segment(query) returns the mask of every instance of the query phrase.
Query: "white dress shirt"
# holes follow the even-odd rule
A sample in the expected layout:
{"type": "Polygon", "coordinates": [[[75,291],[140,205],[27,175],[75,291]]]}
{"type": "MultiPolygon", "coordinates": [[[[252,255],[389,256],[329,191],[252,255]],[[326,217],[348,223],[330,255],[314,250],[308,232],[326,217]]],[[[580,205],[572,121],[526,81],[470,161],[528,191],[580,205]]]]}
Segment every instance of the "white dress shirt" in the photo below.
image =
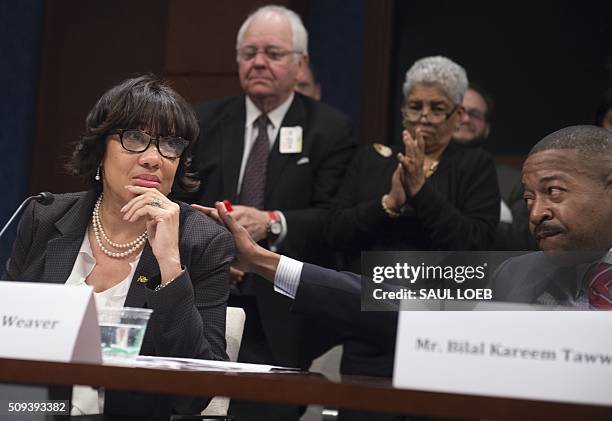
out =
{"type": "Polygon", "coordinates": [[[275,291],[288,297],[294,299],[297,293],[297,290],[299,286],[303,263],[294,259],[281,255],[274,279],[274,287],[275,291]]]}

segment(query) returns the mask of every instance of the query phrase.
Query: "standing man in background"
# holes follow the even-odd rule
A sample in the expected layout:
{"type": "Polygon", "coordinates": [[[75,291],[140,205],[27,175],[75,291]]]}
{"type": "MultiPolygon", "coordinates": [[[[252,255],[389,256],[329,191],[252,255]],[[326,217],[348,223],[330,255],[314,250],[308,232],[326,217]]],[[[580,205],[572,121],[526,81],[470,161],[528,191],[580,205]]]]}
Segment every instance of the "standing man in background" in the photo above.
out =
{"type": "MultiPolygon", "coordinates": [[[[218,200],[229,200],[233,205],[232,217],[260,244],[270,249],[306,261],[331,265],[335,259],[325,246],[323,232],[328,208],[356,147],[350,120],[336,109],[295,92],[297,84],[308,63],[308,36],[299,16],[289,9],[279,6],[264,6],[249,16],[238,31],[236,47],[238,69],[243,95],[197,104],[195,108],[201,125],[200,144],[194,155],[195,164],[202,182],[196,202],[210,207],[218,200]]],[[[259,277],[234,270],[234,285],[229,303],[244,308],[248,316],[238,361],[308,367],[313,357],[325,349],[313,349],[315,343],[305,331],[301,318],[290,313],[291,300],[275,292],[270,284],[259,277]]],[[[268,407],[269,412],[260,412],[265,405],[233,405],[232,412],[239,419],[298,419],[296,408],[268,407]]]]}
{"type": "MultiPolygon", "coordinates": [[[[528,211],[522,196],[523,192],[520,172],[515,168],[502,164],[497,164],[496,168],[501,198],[500,219],[496,233],[495,250],[536,250],[536,245],[529,232],[528,223],[528,211]]],[[[471,85],[466,92],[463,99],[463,106],[465,110],[458,128],[453,137],[456,142],[467,146],[482,146],[489,136],[491,127],[490,122],[494,104],[492,98],[481,89],[471,85]]]]}

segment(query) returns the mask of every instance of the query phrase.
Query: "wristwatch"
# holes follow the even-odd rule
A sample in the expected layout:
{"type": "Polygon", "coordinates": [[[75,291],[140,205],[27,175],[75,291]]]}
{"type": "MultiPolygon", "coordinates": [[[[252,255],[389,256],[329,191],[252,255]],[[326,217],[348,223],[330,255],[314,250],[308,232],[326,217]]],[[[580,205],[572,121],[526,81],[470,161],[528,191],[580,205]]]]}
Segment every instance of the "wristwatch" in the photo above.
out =
{"type": "Polygon", "coordinates": [[[282,226],[280,220],[280,219],[277,213],[273,211],[267,211],[267,213],[271,220],[268,226],[268,232],[276,236],[280,235],[280,234],[282,230],[282,226]]]}

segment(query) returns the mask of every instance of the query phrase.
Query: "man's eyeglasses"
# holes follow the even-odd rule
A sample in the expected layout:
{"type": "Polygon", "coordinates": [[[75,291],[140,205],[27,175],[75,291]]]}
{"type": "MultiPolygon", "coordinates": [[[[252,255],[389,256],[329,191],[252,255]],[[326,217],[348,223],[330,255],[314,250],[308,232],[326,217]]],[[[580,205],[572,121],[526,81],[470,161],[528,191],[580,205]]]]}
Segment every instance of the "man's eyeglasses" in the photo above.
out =
{"type": "Polygon", "coordinates": [[[141,130],[129,129],[119,129],[114,133],[119,134],[122,147],[129,152],[140,153],[146,151],[152,142],[155,142],[157,148],[161,156],[171,159],[175,159],[180,157],[190,143],[189,141],[180,137],[173,136],[157,137],[153,137],[147,133],[141,130]]]}
{"type": "Polygon", "coordinates": [[[259,52],[263,53],[268,60],[277,62],[282,60],[285,57],[290,54],[298,54],[301,52],[297,51],[287,50],[279,47],[269,46],[261,48],[252,47],[248,47],[239,48],[237,52],[239,60],[248,61],[254,59],[259,52]]]}
{"type": "Polygon", "coordinates": [[[427,114],[423,112],[424,108],[424,104],[421,102],[414,102],[402,107],[402,115],[405,120],[411,123],[415,123],[420,120],[421,116],[425,116],[430,123],[435,124],[439,124],[445,121],[458,109],[459,105],[455,105],[449,112],[444,108],[440,108],[434,105],[429,105],[427,114]]]}

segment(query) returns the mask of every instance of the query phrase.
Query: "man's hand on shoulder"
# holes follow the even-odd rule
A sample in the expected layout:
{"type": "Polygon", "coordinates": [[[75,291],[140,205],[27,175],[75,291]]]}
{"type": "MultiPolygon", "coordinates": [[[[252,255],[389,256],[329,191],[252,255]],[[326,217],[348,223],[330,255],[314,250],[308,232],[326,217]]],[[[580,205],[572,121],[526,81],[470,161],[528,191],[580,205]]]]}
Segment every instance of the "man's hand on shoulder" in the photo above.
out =
{"type": "Polygon", "coordinates": [[[251,236],[245,227],[238,223],[234,216],[238,208],[246,208],[241,206],[235,206],[231,214],[226,210],[225,205],[221,202],[217,202],[214,208],[209,208],[194,204],[192,207],[204,213],[223,225],[230,231],[234,238],[236,249],[236,259],[232,265],[233,270],[236,274],[250,272],[255,273],[273,282],[280,256],[258,245],[251,236]]]}

